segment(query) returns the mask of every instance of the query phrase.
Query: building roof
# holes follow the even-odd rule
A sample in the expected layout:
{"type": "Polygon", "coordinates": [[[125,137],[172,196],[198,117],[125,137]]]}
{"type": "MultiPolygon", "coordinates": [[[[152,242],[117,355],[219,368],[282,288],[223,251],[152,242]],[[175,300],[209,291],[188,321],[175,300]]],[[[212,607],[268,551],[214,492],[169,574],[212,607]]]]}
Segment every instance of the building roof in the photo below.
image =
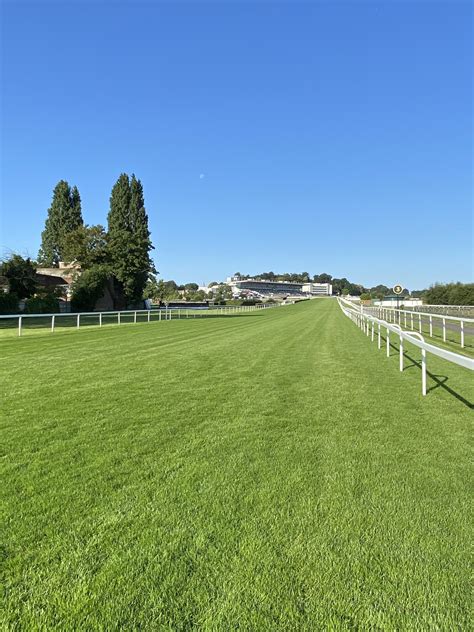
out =
{"type": "Polygon", "coordinates": [[[60,276],[55,276],[47,274],[35,273],[35,280],[41,285],[45,287],[55,287],[63,285],[68,285],[67,281],[60,276]]]}

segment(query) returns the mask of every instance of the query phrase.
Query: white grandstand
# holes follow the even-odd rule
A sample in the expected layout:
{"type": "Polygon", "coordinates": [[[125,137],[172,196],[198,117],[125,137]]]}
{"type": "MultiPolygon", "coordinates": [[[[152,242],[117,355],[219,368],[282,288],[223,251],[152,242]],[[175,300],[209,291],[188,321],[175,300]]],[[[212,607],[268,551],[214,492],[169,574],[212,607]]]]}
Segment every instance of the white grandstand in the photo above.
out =
{"type": "Polygon", "coordinates": [[[235,276],[227,278],[227,284],[232,288],[233,296],[249,296],[261,298],[276,297],[282,298],[293,297],[329,296],[332,295],[332,285],[328,283],[314,283],[310,282],[306,283],[279,281],[248,279],[243,279],[235,276]]]}

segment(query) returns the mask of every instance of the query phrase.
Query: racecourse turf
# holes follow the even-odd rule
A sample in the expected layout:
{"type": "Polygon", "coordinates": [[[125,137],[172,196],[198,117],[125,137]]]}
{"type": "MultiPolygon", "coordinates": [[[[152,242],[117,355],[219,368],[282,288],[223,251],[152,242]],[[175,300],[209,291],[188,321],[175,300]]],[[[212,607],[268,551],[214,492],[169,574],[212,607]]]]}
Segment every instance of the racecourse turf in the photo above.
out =
{"type": "Polygon", "coordinates": [[[1,340],[2,366],[2,539],[2,630],[470,630],[469,488],[473,386],[470,372],[429,355],[428,396],[422,398],[418,350],[407,345],[406,371],[399,373],[396,348],[389,359],[340,311],[335,300],[323,299],[243,315],[67,330],[1,340]]]}

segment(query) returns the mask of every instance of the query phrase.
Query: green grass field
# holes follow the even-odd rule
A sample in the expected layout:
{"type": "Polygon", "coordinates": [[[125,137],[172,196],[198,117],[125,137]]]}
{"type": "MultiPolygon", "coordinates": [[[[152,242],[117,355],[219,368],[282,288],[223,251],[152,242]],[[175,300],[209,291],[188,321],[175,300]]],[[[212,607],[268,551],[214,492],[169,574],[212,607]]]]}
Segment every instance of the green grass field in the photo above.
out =
{"type": "Polygon", "coordinates": [[[417,349],[408,347],[407,371],[399,373],[396,348],[389,359],[328,299],[238,316],[50,332],[17,338],[2,338],[2,526],[3,629],[10,630],[409,630],[470,630],[469,545],[473,533],[469,522],[473,384],[470,372],[429,356],[429,394],[423,399],[417,349]]]}

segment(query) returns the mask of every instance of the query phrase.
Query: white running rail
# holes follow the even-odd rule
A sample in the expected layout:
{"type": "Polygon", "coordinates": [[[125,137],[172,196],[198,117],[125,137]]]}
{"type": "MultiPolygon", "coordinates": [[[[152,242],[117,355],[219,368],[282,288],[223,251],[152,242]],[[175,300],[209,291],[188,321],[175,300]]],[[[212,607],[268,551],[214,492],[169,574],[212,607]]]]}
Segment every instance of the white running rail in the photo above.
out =
{"type": "Polygon", "coordinates": [[[465,348],[465,324],[471,325],[474,329],[474,318],[450,316],[411,310],[402,310],[388,307],[376,306],[362,306],[362,310],[366,313],[372,314],[388,322],[402,324],[405,328],[410,327],[413,332],[417,328],[420,334],[422,331],[422,317],[425,317],[425,324],[427,320],[429,327],[429,336],[433,338],[433,324],[437,325],[435,319],[441,322],[443,341],[446,342],[446,338],[447,330],[446,325],[447,321],[452,321],[459,326],[460,340],[461,348],[465,348]]]}
{"type": "Polygon", "coordinates": [[[116,318],[115,324],[124,324],[123,317],[128,317],[127,322],[138,323],[137,316],[141,315],[145,317],[139,322],[147,322],[177,319],[198,318],[215,315],[223,316],[236,314],[251,311],[272,308],[280,304],[264,304],[233,306],[221,306],[217,309],[173,308],[145,310],[132,310],[97,312],[62,313],[48,314],[24,314],[0,315],[0,320],[10,320],[17,321],[15,327],[18,331],[18,336],[22,335],[25,319],[45,319],[45,326],[53,333],[58,323],[58,319],[73,318],[75,328],[79,329],[81,325],[81,317],[94,317],[98,320],[93,324],[99,327],[103,326],[104,317],[116,318]]]}
{"type": "Polygon", "coordinates": [[[415,346],[421,349],[422,357],[422,395],[425,396],[427,391],[426,383],[427,369],[427,353],[430,353],[443,359],[470,370],[474,370],[474,359],[470,358],[425,342],[423,336],[419,332],[411,331],[404,331],[398,323],[391,323],[356,309],[353,304],[339,297],[338,302],[344,314],[349,318],[374,341],[375,331],[377,327],[377,336],[378,348],[381,349],[381,330],[385,329],[386,335],[386,350],[387,358],[390,354],[390,332],[399,337],[399,361],[400,371],[403,371],[404,351],[404,340],[408,341],[415,346]]]}

